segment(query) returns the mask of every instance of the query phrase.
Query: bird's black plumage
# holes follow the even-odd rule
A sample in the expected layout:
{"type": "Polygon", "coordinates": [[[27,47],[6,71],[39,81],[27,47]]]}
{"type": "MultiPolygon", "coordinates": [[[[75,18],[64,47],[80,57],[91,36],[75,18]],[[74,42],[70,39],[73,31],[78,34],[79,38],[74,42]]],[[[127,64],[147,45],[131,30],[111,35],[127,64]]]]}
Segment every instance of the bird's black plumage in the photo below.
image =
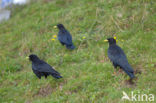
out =
{"type": "Polygon", "coordinates": [[[57,79],[61,78],[63,77],[59,75],[61,74],[59,73],[55,70],[48,64],[42,60],[39,59],[36,55],[32,54],[29,56],[29,60],[32,61],[32,69],[33,71],[40,80],[43,75],[46,79],[47,77],[48,76],[50,75],[57,79]]]}
{"type": "Polygon", "coordinates": [[[68,29],[67,31],[64,26],[62,25],[64,24],[58,24],[57,27],[59,30],[58,35],[58,39],[62,45],[65,45],[67,49],[69,49],[73,50],[75,47],[72,41],[72,37],[70,33],[69,31],[68,33],[68,29]]]}
{"type": "Polygon", "coordinates": [[[116,44],[116,40],[113,38],[109,38],[107,39],[109,43],[108,56],[111,61],[112,62],[114,67],[117,68],[118,66],[126,72],[126,74],[128,74],[129,75],[131,79],[135,77],[134,74],[133,68],[132,68],[128,62],[127,58],[123,50],[117,45],[116,44]]]}

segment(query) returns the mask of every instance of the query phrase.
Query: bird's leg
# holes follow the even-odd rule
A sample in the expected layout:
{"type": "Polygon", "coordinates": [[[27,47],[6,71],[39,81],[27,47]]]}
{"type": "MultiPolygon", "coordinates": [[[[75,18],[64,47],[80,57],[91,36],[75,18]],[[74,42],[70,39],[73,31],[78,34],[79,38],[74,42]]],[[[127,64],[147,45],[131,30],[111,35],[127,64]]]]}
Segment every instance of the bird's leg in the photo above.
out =
{"type": "Polygon", "coordinates": [[[120,66],[118,67],[120,67],[118,72],[123,73],[122,67],[120,66]]]}
{"type": "MultiPolygon", "coordinates": [[[[113,62],[113,64],[114,68],[117,69],[117,65],[113,62]]],[[[114,72],[114,75],[116,75],[116,72],[114,72]]],[[[115,70],[115,71],[116,71],[116,70],[115,70]]]]}
{"type": "Polygon", "coordinates": [[[40,79],[41,79],[41,75],[40,74],[36,74],[36,76],[40,79]]]}
{"type": "Polygon", "coordinates": [[[39,79],[37,81],[40,85],[41,81],[41,75],[38,74],[37,76],[39,79]]]}
{"type": "Polygon", "coordinates": [[[116,70],[117,66],[113,61],[113,65],[116,70]]]}
{"type": "Polygon", "coordinates": [[[47,79],[47,75],[45,75],[45,79],[47,79]]]}

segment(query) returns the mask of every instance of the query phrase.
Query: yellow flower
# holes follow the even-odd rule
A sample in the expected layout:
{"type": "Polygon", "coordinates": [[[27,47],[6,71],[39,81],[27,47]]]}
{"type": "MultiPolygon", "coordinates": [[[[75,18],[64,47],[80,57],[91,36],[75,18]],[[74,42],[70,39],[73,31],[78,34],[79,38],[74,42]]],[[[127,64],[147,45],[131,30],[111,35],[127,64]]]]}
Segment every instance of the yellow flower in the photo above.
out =
{"type": "Polygon", "coordinates": [[[29,57],[26,57],[26,59],[29,59],[29,57]]]}
{"type": "Polygon", "coordinates": [[[85,39],[87,37],[84,36],[81,38],[85,39]]]}
{"type": "Polygon", "coordinates": [[[108,42],[107,38],[105,41],[104,39],[104,42],[108,42]]]}
{"type": "Polygon", "coordinates": [[[52,27],[55,29],[58,27],[56,26],[52,27]]]}
{"type": "Polygon", "coordinates": [[[55,41],[55,39],[53,38],[50,40],[55,41]]]}
{"type": "Polygon", "coordinates": [[[54,38],[58,37],[56,36],[58,35],[53,35],[54,38]]]}
{"type": "Polygon", "coordinates": [[[116,37],[113,38],[116,40],[116,37]]]}

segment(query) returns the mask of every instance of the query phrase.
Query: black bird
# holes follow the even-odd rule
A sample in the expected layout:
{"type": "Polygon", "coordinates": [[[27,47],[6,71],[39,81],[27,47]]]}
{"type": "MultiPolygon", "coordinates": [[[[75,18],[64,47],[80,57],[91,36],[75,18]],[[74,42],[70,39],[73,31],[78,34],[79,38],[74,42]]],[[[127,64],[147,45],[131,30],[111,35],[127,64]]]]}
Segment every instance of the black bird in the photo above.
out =
{"type": "Polygon", "coordinates": [[[58,28],[59,30],[58,35],[58,39],[62,45],[65,45],[67,49],[73,50],[75,47],[73,43],[72,42],[72,37],[69,31],[65,29],[66,28],[62,25],[64,24],[59,24],[56,26],[54,26],[54,28],[58,28]]]}
{"type": "Polygon", "coordinates": [[[59,75],[61,74],[56,71],[57,70],[52,69],[54,68],[52,67],[48,64],[42,60],[39,59],[36,55],[33,54],[29,55],[28,59],[29,57],[29,59],[32,63],[32,69],[33,71],[40,80],[42,76],[45,76],[45,78],[48,78],[46,77],[50,75],[57,79],[61,78],[63,77],[59,75]]]}
{"type": "Polygon", "coordinates": [[[128,62],[127,58],[123,50],[117,45],[116,44],[116,37],[113,38],[109,38],[106,40],[103,41],[108,42],[109,42],[108,56],[111,61],[112,62],[114,67],[116,68],[119,67],[124,70],[125,73],[126,71],[126,75],[127,73],[132,80],[135,76],[134,77],[134,73],[133,69],[128,62]]]}

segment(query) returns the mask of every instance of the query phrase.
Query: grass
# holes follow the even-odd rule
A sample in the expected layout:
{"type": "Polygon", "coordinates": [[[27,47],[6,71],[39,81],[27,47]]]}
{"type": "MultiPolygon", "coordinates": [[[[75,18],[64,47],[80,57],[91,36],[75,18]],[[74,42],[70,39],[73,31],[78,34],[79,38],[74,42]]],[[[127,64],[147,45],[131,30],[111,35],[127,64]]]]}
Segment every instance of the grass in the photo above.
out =
{"type": "Polygon", "coordinates": [[[143,93],[148,93],[156,95],[156,57],[156,39],[156,2],[153,0],[108,0],[39,0],[31,3],[31,4],[14,8],[11,19],[1,24],[0,25],[0,103],[75,103],[132,103],[128,101],[122,101],[122,90],[129,94],[133,91],[139,91],[143,93]],[[127,85],[126,81],[129,77],[124,74],[118,72],[115,76],[113,73],[115,71],[107,56],[108,44],[103,42],[105,38],[115,36],[119,39],[118,45],[122,47],[126,54],[130,63],[134,69],[143,72],[140,74],[136,74],[137,77],[136,86],[127,85]],[[37,54],[42,59],[46,61],[58,71],[59,71],[64,78],[59,80],[56,80],[51,77],[47,79],[42,78],[40,81],[34,74],[31,69],[31,63],[24,58],[32,53],[37,54]],[[57,40],[51,41],[52,36],[56,34],[59,31],[52,28],[58,23],[62,23],[71,33],[73,37],[73,41],[77,48],[73,51],[66,50],[57,40]],[[87,39],[82,39],[84,35],[87,39]],[[125,41],[121,41],[122,38],[125,41]]]}

